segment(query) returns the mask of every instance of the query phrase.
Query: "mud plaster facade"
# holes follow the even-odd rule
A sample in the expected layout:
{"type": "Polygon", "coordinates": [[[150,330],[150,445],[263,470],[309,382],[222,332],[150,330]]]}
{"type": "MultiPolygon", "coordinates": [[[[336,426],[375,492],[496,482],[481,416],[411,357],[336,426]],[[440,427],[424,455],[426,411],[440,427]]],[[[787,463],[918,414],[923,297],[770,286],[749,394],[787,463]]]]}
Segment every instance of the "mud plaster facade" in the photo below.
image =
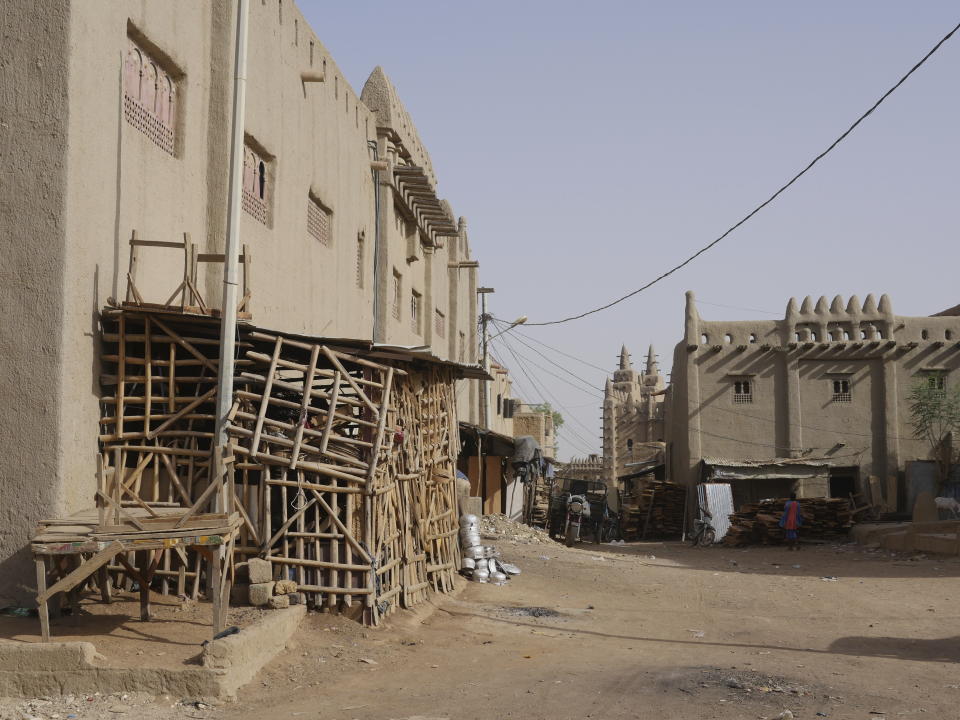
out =
{"type": "Polygon", "coordinates": [[[546,459],[552,459],[556,458],[557,442],[552,414],[537,409],[532,405],[518,401],[515,406],[512,422],[514,437],[529,436],[533,437],[540,446],[542,456],[546,459]]]}
{"type": "MultiPolygon", "coordinates": [[[[871,475],[877,476],[888,493],[897,486],[886,478],[899,478],[901,486],[906,461],[928,458],[930,448],[912,436],[908,398],[913,383],[932,374],[944,375],[947,386],[960,382],[960,317],[903,317],[895,314],[889,297],[848,298],[789,300],[783,320],[757,321],[705,321],[698,312],[693,292],[686,293],[685,339],[675,347],[667,404],[670,471],[675,481],[693,483],[698,480],[703,457],[749,460],[792,458],[826,459],[835,474],[860,489],[871,475]]],[[[884,497],[887,506],[896,507],[897,497],[884,497]]]]}
{"type": "Polygon", "coordinates": [[[655,458],[659,454],[664,435],[664,380],[660,372],[652,344],[648,350],[645,366],[642,373],[635,370],[626,347],[622,347],[618,369],[614,372],[612,381],[608,378],[604,392],[602,442],[605,473],[604,479],[609,483],[616,484],[617,478],[631,474],[636,468],[631,465],[655,458]]]}
{"type": "Polygon", "coordinates": [[[491,400],[491,418],[490,429],[495,432],[510,437],[514,436],[512,384],[508,369],[491,360],[491,374],[493,378],[490,384],[491,400]]]}
{"type": "MultiPolygon", "coordinates": [[[[98,311],[109,299],[125,296],[130,237],[135,229],[142,239],[179,242],[187,232],[202,252],[222,252],[225,233],[236,10],[231,0],[143,2],[139,0],[73,2],[36,0],[6,14],[0,42],[0,158],[6,178],[17,177],[17,191],[0,193],[0,242],[6,259],[0,270],[0,351],[6,376],[0,400],[0,520],[0,606],[23,596],[33,572],[24,548],[38,518],[92,506],[99,412],[98,311]],[[125,73],[134,45],[173,84],[172,145],[170,152],[125,116],[129,77],[125,73]]],[[[241,238],[252,254],[252,315],[257,324],[283,331],[426,346],[442,358],[475,364],[476,267],[462,267],[473,258],[464,220],[436,196],[437,180],[428,154],[394,87],[377,67],[358,96],[292,1],[263,0],[250,3],[245,127],[248,151],[264,161],[264,218],[241,211],[241,238]],[[323,243],[307,227],[311,203],[325,210],[329,231],[323,243]],[[418,198],[433,199],[440,211],[417,208],[418,198]],[[323,74],[323,82],[303,82],[302,73],[323,74]],[[387,161],[386,169],[374,170],[372,160],[387,161]]],[[[180,280],[182,254],[148,247],[142,253],[137,283],[146,301],[163,302],[180,280]]],[[[457,397],[462,419],[477,422],[477,382],[460,381],[457,397]]],[[[212,263],[198,282],[201,293],[214,308],[221,298],[221,266],[212,263]]]]}

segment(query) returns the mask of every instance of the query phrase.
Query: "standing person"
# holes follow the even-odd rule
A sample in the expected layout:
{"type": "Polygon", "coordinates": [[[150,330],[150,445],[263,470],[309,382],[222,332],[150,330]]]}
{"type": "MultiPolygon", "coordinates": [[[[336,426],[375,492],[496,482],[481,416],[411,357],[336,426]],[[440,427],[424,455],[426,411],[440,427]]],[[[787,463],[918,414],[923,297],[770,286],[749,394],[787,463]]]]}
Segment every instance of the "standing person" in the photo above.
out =
{"type": "Polygon", "coordinates": [[[784,528],[785,532],[785,537],[789,544],[787,549],[799,551],[799,538],[798,534],[799,528],[803,523],[803,519],[800,506],[794,491],[785,505],[783,514],[779,522],[780,527],[784,528]]]}

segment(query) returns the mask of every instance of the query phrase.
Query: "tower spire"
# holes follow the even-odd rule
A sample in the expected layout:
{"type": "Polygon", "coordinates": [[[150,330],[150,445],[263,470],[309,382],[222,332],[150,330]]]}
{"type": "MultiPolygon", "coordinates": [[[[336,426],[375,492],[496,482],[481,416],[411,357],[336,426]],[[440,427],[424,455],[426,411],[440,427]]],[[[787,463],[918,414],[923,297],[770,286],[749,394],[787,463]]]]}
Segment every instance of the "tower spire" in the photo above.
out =
{"type": "Polygon", "coordinates": [[[649,375],[653,375],[657,373],[657,364],[654,346],[650,343],[648,350],[646,363],[645,374],[649,375]]]}
{"type": "Polygon", "coordinates": [[[626,370],[631,369],[632,366],[630,360],[630,356],[625,345],[623,345],[621,350],[619,368],[621,370],[626,370]]]}

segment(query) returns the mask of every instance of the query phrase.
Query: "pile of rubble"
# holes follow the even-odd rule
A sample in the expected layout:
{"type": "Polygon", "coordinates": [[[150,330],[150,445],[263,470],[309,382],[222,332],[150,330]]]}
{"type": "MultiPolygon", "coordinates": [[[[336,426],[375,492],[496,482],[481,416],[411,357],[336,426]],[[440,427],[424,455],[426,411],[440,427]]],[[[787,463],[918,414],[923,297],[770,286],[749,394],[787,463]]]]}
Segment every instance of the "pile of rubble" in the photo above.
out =
{"type": "Polygon", "coordinates": [[[545,529],[536,528],[510,519],[504,514],[483,515],[480,524],[480,533],[484,538],[509,541],[513,543],[527,544],[540,543],[553,543],[545,529]]]}

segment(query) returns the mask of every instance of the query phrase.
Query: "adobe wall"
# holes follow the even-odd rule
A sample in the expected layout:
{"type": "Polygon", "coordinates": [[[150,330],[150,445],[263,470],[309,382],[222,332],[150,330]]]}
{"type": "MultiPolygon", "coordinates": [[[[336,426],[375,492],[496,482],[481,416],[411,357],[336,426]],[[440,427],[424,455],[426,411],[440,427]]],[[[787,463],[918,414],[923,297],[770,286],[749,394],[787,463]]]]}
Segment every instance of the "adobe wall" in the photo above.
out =
{"type": "Polygon", "coordinates": [[[783,321],[723,322],[702,321],[688,292],[685,340],[675,349],[669,413],[673,477],[691,482],[697,480],[699,459],[706,457],[755,460],[796,457],[826,457],[834,467],[856,466],[861,481],[874,474],[882,479],[900,472],[908,460],[928,457],[929,448],[913,436],[909,411],[911,386],[927,371],[947,372],[947,384],[960,383],[960,318],[896,316],[886,295],[878,305],[870,295],[862,304],[855,296],[845,304],[838,297],[829,305],[823,297],[815,306],[809,297],[800,307],[791,299],[783,321]],[[750,400],[736,397],[735,384],[746,381],[750,384],[750,400]],[[850,393],[834,394],[840,380],[850,393]]]}
{"type": "MultiPolygon", "coordinates": [[[[185,0],[64,3],[42,0],[11,16],[0,51],[0,147],[7,172],[21,177],[19,192],[0,197],[5,258],[0,293],[5,309],[0,347],[8,375],[6,407],[19,409],[1,419],[0,500],[9,520],[0,539],[0,564],[20,549],[19,578],[29,571],[21,552],[40,514],[67,513],[92,504],[99,415],[98,311],[112,298],[125,299],[130,236],[135,229],[142,239],[179,242],[187,232],[201,252],[222,252],[225,237],[236,8],[233,0],[185,0]],[[131,37],[176,78],[176,141],[171,154],[124,118],[124,65],[131,37]]],[[[384,142],[374,113],[361,100],[292,2],[250,2],[245,123],[248,141],[269,159],[267,223],[240,212],[240,238],[252,254],[252,312],[255,323],[284,331],[334,337],[373,339],[376,222],[371,143],[384,142]],[[307,234],[307,203],[311,193],[331,211],[332,237],[328,246],[307,234]],[[302,72],[323,72],[325,82],[302,83],[302,72]]],[[[476,361],[474,334],[476,270],[449,271],[449,262],[470,257],[465,233],[404,270],[424,294],[424,332],[417,338],[400,322],[388,330],[385,342],[422,345],[433,339],[435,304],[449,317],[444,337],[431,348],[445,358],[465,331],[467,362],[476,361]]],[[[181,280],[183,257],[176,249],[143,249],[136,283],[147,301],[165,301],[181,280]]],[[[396,137],[407,141],[403,161],[424,163],[435,185],[432,167],[407,114],[396,137]]],[[[211,262],[199,278],[198,287],[210,306],[220,306],[223,267],[211,262]]],[[[380,172],[384,225],[391,226],[392,173],[380,172]]],[[[402,263],[400,238],[384,234],[385,258],[402,263]]],[[[466,409],[476,412],[476,383],[461,383],[466,409]]]]}
{"type": "Polygon", "coordinates": [[[24,593],[19,583],[32,575],[32,563],[25,549],[36,520],[58,507],[62,491],[56,428],[64,405],[59,367],[63,350],[59,330],[64,310],[62,278],[66,260],[66,214],[65,179],[67,170],[66,143],[70,109],[68,103],[70,6],[57,0],[37,0],[5,13],[0,46],[0,164],[3,168],[5,190],[0,195],[0,246],[4,255],[0,268],[0,355],[3,359],[3,382],[0,387],[0,444],[0,578],[0,607],[15,603],[24,593]]]}

